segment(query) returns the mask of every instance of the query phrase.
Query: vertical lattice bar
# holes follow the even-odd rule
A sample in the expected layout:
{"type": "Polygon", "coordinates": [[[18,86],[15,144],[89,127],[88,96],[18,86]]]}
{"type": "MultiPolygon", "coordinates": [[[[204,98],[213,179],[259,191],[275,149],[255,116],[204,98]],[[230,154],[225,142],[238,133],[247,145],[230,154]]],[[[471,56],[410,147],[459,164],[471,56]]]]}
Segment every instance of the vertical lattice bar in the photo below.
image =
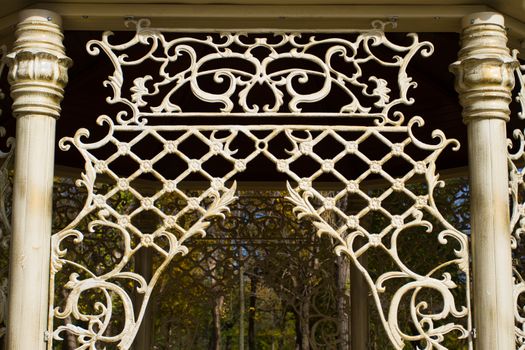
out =
{"type": "Polygon", "coordinates": [[[60,27],[60,17],[47,11],[32,10],[22,12],[16,34],[17,38],[13,50],[8,56],[9,76],[13,101],[13,114],[17,119],[13,210],[10,266],[9,313],[7,335],[7,349],[45,350],[45,334],[48,318],[48,298],[52,195],[55,139],[55,123],[60,114],[60,105],[63,95],[63,89],[67,81],[67,69],[71,62],[65,55],[62,43],[63,36],[60,27]]]}
{"type": "Polygon", "coordinates": [[[459,93],[463,112],[464,122],[468,125],[470,182],[471,188],[471,221],[473,258],[474,306],[477,349],[515,349],[512,288],[513,290],[509,220],[509,204],[507,162],[506,123],[509,119],[511,96],[514,80],[513,71],[518,63],[509,53],[503,17],[498,14],[487,12],[473,14],[464,18],[463,23],[462,44],[458,62],[452,64],[451,69],[456,75],[456,89],[459,93]]]}

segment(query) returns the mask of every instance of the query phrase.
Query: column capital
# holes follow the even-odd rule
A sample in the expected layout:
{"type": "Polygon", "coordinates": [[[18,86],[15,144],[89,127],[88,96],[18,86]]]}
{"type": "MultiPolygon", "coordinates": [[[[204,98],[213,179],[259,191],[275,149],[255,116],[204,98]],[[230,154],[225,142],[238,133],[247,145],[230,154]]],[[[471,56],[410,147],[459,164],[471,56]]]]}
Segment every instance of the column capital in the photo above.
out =
{"type": "Polygon", "coordinates": [[[466,124],[475,119],[500,119],[508,121],[510,113],[509,105],[512,98],[512,90],[515,84],[514,71],[519,65],[517,59],[511,55],[507,45],[507,39],[503,15],[491,12],[482,12],[472,14],[463,18],[463,30],[461,36],[461,49],[459,53],[458,61],[451,64],[449,68],[456,76],[455,88],[460,97],[460,103],[463,108],[463,120],[466,124]]]}
{"type": "Polygon", "coordinates": [[[16,32],[16,39],[13,49],[7,56],[6,60],[9,68],[8,79],[11,86],[11,95],[13,99],[13,115],[17,118],[29,115],[40,115],[58,118],[61,110],[60,106],[64,93],[64,88],[68,80],[67,70],[72,64],[72,60],[65,55],[60,16],[52,12],[44,10],[27,10],[20,13],[20,20],[16,32]]]}

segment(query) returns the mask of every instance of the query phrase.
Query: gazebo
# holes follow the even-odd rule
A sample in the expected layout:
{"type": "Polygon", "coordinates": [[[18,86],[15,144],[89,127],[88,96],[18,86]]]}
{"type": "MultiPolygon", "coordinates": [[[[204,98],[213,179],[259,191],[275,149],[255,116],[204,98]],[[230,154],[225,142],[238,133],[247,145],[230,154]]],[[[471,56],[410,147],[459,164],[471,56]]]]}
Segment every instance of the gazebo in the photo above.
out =
{"type": "Polygon", "coordinates": [[[525,138],[522,130],[525,95],[519,51],[525,38],[525,3],[517,1],[309,1],[181,1],[54,1],[8,0],[0,10],[0,82],[2,119],[0,225],[0,345],[9,350],[96,349],[347,349],[525,349],[525,305],[524,254],[525,206],[523,202],[525,138]]]}

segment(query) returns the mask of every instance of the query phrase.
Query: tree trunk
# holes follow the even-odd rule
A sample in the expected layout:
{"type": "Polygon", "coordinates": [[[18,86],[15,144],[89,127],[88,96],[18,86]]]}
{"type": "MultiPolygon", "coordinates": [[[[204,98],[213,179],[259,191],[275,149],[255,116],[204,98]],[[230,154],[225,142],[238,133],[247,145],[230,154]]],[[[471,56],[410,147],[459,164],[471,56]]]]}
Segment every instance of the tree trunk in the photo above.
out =
{"type": "Polygon", "coordinates": [[[211,335],[208,346],[209,350],[220,350],[221,346],[221,313],[224,302],[224,297],[222,289],[218,283],[221,276],[218,276],[217,271],[217,262],[220,258],[216,255],[217,251],[214,251],[211,257],[207,259],[208,269],[210,274],[211,282],[211,289],[214,293],[212,313],[212,324],[211,335]]]}
{"type": "Polygon", "coordinates": [[[300,317],[301,339],[301,350],[310,350],[310,345],[309,341],[310,337],[310,327],[309,323],[310,315],[310,294],[309,292],[302,302],[300,309],[300,317]]]}
{"type": "Polygon", "coordinates": [[[278,337],[277,349],[282,350],[284,346],[284,336],[286,328],[286,318],[288,311],[288,306],[284,300],[281,300],[281,314],[279,319],[278,320],[278,329],[280,329],[281,330],[279,338],[278,337]]]}
{"type": "Polygon", "coordinates": [[[242,254],[242,249],[239,245],[239,265],[240,263],[239,272],[239,350],[244,350],[244,321],[245,305],[244,282],[244,270],[242,254]]]}
{"type": "Polygon", "coordinates": [[[220,295],[214,299],[214,306],[212,310],[213,325],[212,326],[212,335],[210,341],[209,350],[220,350],[221,346],[221,314],[222,308],[224,301],[224,296],[220,295]]]}
{"type": "Polygon", "coordinates": [[[349,290],[348,286],[350,265],[348,259],[345,257],[339,256],[337,259],[337,281],[338,287],[337,292],[337,304],[338,326],[341,341],[338,345],[339,350],[349,350],[349,314],[348,310],[349,290]]]}
{"type": "Polygon", "coordinates": [[[227,335],[225,345],[225,350],[231,350],[232,343],[232,339],[231,335],[227,335]]]}
{"type": "Polygon", "coordinates": [[[301,326],[300,315],[298,312],[294,312],[295,323],[296,343],[296,350],[302,350],[301,346],[302,340],[302,330],[301,326]]]}
{"type": "Polygon", "coordinates": [[[296,341],[296,349],[301,350],[310,350],[310,345],[309,341],[310,335],[310,329],[309,324],[310,312],[309,308],[310,306],[310,302],[309,297],[302,299],[301,304],[297,307],[298,312],[294,312],[295,319],[296,341]]]}
{"type": "Polygon", "coordinates": [[[166,340],[165,349],[168,350],[170,349],[171,345],[172,326],[172,325],[171,321],[167,323],[166,332],[166,340]]]}
{"type": "Polygon", "coordinates": [[[255,345],[255,336],[256,338],[255,329],[255,318],[256,310],[257,294],[256,296],[257,290],[257,286],[258,280],[256,276],[251,276],[250,278],[251,282],[250,291],[249,307],[248,318],[248,350],[255,350],[256,346],[255,345]]]}

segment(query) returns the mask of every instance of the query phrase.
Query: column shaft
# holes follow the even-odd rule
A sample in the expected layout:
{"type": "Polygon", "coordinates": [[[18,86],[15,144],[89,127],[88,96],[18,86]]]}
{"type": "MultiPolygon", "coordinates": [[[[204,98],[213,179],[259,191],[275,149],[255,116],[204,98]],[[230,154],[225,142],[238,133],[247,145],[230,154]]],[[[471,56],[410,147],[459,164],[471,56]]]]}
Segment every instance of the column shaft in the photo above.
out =
{"type": "Polygon", "coordinates": [[[17,119],[16,138],[10,266],[8,325],[7,334],[7,348],[11,350],[42,350],[46,348],[45,333],[47,329],[48,317],[50,253],[52,214],[52,199],[55,135],[55,124],[60,112],[60,105],[63,95],[63,89],[67,81],[67,68],[71,62],[64,53],[58,15],[47,11],[31,10],[22,12],[16,34],[17,38],[12,52],[8,55],[9,79],[13,101],[13,114],[17,119]]]}
{"type": "Polygon", "coordinates": [[[507,151],[505,121],[485,119],[471,122],[468,127],[469,145],[471,200],[471,224],[472,234],[474,315],[477,338],[477,349],[515,349],[514,320],[514,313],[511,251],[509,231],[509,217],[507,163],[506,153],[507,151]]]}
{"type": "Polygon", "coordinates": [[[513,289],[510,238],[507,148],[505,126],[510,114],[509,107],[514,80],[513,71],[518,64],[509,53],[503,17],[496,13],[484,12],[470,15],[464,18],[461,48],[458,61],[451,65],[451,69],[456,75],[456,88],[460,96],[460,102],[463,108],[463,118],[468,130],[469,167],[471,202],[471,231],[472,245],[474,326],[476,330],[476,350],[499,350],[515,349],[513,303],[513,289]]]}
{"type": "Polygon", "coordinates": [[[7,349],[45,349],[44,334],[47,327],[51,223],[54,145],[55,127],[55,119],[46,117],[22,117],[17,122],[17,142],[15,152],[15,167],[13,201],[13,216],[12,220],[13,234],[11,240],[9,309],[8,316],[7,349]]]}

